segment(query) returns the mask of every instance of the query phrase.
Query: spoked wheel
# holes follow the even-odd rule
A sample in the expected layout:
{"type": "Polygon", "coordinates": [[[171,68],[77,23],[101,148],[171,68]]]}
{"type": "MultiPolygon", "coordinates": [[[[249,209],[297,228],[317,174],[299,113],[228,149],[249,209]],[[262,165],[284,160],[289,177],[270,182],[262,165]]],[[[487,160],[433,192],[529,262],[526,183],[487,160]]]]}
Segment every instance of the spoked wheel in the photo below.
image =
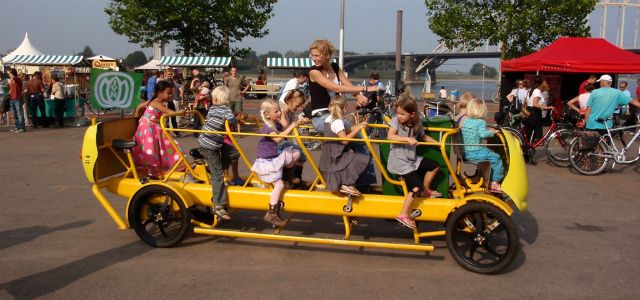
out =
{"type": "Polygon", "coordinates": [[[565,129],[554,132],[546,142],[545,147],[548,159],[553,164],[560,167],[566,167],[570,166],[569,155],[569,148],[572,142],[576,137],[573,132],[565,129]]]}
{"type": "Polygon", "coordinates": [[[176,245],[184,239],[191,229],[190,222],[190,214],[180,199],[174,192],[167,188],[160,186],[150,186],[137,193],[132,200],[128,213],[128,218],[131,225],[141,240],[150,245],[156,247],[170,247],[176,245]]]}
{"type": "Polygon", "coordinates": [[[521,132],[511,127],[501,127],[499,128],[508,132],[514,136],[519,142],[521,146],[527,145],[526,144],[525,139],[521,132]]]}
{"type": "Polygon", "coordinates": [[[510,218],[500,209],[488,203],[470,202],[457,209],[450,217],[446,225],[446,240],[450,253],[461,266],[470,271],[482,274],[494,274],[503,270],[511,264],[519,249],[519,240],[517,231],[510,218]]]}
{"type": "Polygon", "coordinates": [[[578,151],[578,139],[575,139],[570,146],[569,156],[571,165],[575,170],[584,175],[597,175],[604,171],[609,166],[609,157],[605,156],[605,151],[606,147],[603,140],[600,140],[595,150],[589,151],[578,151]]]}

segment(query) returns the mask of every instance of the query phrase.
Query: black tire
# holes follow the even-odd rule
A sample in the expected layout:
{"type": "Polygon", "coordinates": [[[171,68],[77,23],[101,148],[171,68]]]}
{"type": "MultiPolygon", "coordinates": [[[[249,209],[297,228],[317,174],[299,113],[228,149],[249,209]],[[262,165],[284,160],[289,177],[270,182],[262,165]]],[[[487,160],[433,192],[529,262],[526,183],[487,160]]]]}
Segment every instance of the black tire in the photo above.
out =
{"type": "Polygon", "coordinates": [[[569,150],[571,143],[576,137],[573,131],[562,129],[561,130],[554,132],[545,143],[545,148],[549,161],[553,164],[560,167],[567,167],[571,165],[569,158],[569,150]]]}
{"type": "Polygon", "coordinates": [[[570,146],[569,155],[571,166],[582,175],[592,176],[597,175],[605,171],[609,165],[609,157],[597,156],[593,154],[603,153],[607,147],[604,141],[601,138],[595,151],[578,151],[578,139],[575,139],[570,146]]]}
{"type": "Polygon", "coordinates": [[[501,272],[511,264],[519,250],[519,242],[518,233],[512,222],[511,218],[503,211],[491,204],[482,202],[470,202],[456,209],[448,219],[445,229],[447,246],[454,259],[464,268],[475,273],[486,274],[493,274],[501,272]]]}
{"type": "Polygon", "coordinates": [[[188,234],[191,230],[190,219],[190,214],[178,196],[171,190],[165,187],[159,186],[147,186],[137,193],[133,198],[129,207],[128,216],[129,223],[141,240],[153,247],[171,247],[181,242],[188,234]]]}

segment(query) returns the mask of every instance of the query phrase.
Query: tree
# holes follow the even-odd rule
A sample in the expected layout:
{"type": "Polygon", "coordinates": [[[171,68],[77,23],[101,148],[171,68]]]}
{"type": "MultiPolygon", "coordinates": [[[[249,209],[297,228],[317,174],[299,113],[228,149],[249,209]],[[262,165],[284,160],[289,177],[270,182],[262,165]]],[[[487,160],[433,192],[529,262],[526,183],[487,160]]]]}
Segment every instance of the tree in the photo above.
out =
{"type": "Polygon", "coordinates": [[[123,60],[122,64],[128,68],[132,68],[140,66],[146,63],[147,61],[146,55],[141,51],[136,51],[127,55],[125,59],[123,60]]]}
{"type": "Polygon", "coordinates": [[[496,78],[498,73],[496,68],[487,66],[480,63],[475,63],[471,68],[469,72],[471,74],[469,75],[480,76],[483,74],[483,65],[484,67],[484,76],[488,78],[496,78]]]}
{"type": "Polygon", "coordinates": [[[459,47],[469,50],[479,47],[486,41],[493,46],[501,44],[501,59],[509,59],[528,54],[554,41],[560,36],[575,36],[582,37],[589,36],[590,28],[587,23],[587,16],[594,10],[596,0],[498,0],[488,1],[466,0],[455,1],[451,0],[425,0],[427,11],[429,27],[449,48],[459,47]]]}
{"type": "Polygon", "coordinates": [[[261,65],[266,65],[267,61],[267,58],[274,58],[274,57],[278,58],[283,57],[283,56],[280,52],[272,50],[273,51],[268,51],[267,53],[259,55],[258,58],[258,63],[261,65]]]}
{"type": "Polygon", "coordinates": [[[227,0],[223,1],[209,0],[112,0],[105,10],[109,17],[109,26],[118,34],[127,36],[131,43],[140,43],[145,47],[150,47],[155,41],[164,42],[175,41],[178,46],[177,53],[181,52],[185,55],[200,54],[224,56],[231,55],[241,57],[248,53],[249,48],[238,48],[230,46],[235,42],[239,42],[248,36],[256,38],[264,37],[269,32],[265,27],[266,23],[272,15],[273,6],[277,0],[227,0]]]}
{"type": "Polygon", "coordinates": [[[87,58],[95,56],[95,54],[91,48],[90,46],[86,45],[82,51],[82,52],[77,53],[77,55],[80,55],[84,57],[85,58],[87,58]]]}

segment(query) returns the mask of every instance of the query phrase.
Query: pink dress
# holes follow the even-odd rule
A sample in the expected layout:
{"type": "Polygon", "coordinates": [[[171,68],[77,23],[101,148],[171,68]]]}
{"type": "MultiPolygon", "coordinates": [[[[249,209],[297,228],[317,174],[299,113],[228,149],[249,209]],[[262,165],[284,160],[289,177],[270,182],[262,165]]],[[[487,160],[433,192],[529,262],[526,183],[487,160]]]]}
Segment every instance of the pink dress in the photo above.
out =
{"type": "MultiPolygon", "coordinates": [[[[178,154],[171,144],[167,137],[163,134],[159,122],[162,112],[148,105],[139,121],[139,123],[134,138],[137,144],[133,149],[133,157],[135,162],[138,167],[146,167],[149,176],[160,177],[172,168],[180,158],[178,154]]],[[[175,142],[180,152],[182,150],[176,140],[175,142]]]]}

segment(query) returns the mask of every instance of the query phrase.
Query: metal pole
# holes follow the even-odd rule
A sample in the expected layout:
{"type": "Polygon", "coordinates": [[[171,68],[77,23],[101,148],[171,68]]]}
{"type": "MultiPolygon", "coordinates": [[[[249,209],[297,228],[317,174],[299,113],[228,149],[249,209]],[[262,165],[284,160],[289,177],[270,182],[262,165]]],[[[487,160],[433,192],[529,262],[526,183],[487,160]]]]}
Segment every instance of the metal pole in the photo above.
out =
{"type": "MultiPolygon", "coordinates": [[[[622,48],[623,48],[624,42],[624,35],[625,21],[626,9],[626,5],[624,5],[622,7],[622,15],[620,25],[621,23],[620,30],[620,42],[619,47],[622,48]]],[[[625,1],[625,4],[626,4],[627,1],[625,1]]]]}
{"type": "Polygon", "coordinates": [[[486,99],[484,98],[485,84],[485,66],[483,63],[482,68],[482,83],[481,98],[482,100],[486,99]]]}
{"type": "Polygon", "coordinates": [[[608,2],[609,1],[605,0],[603,6],[604,11],[603,12],[603,20],[601,26],[601,38],[605,38],[606,34],[606,28],[607,14],[608,2]]]}
{"type": "Polygon", "coordinates": [[[634,38],[634,49],[637,49],[638,33],[638,28],[640,25],[640,9],[636,9],[635,27],[634,38]]]}
{"type": "Polygon", "coordinates": [[[395,69],[395,91],[396,89],[395,95],[397,96],[399,95],[398,90],[398,85],[400,81],[401,57],[402,34],[402,19],[403,11],[398,9],[397,14],[397,19],[396,42],[396,46],[395,69]]]}
{"type": "Polygon", "coordinates": [[[341,0],[340,3],[341,6],[340,11],[340,22],[339,43],[339,65],[340,69],[343,69],[344,57],[344,16],[345,0],[341,0]]]}

